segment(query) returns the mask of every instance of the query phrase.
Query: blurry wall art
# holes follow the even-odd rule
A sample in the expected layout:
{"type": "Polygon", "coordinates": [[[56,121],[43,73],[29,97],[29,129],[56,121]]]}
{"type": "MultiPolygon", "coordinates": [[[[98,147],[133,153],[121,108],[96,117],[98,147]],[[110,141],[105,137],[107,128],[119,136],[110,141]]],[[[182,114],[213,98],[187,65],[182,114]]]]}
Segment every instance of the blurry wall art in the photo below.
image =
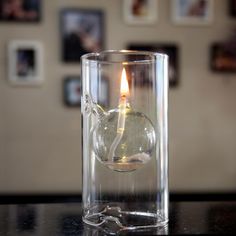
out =
{"type": "Polygon", "coordinates": [[[235,50],[232,49],[234,48],[227,47],[227,45],[223,43],[215,43],[211,46],[210,53],[210,64],[213,71],[222,72],[232,72],[236,73],[236,55],[235,50]]]}
{"type": "MultiPolygon", "coordinates": [[[[148,44],[150,43],[144,44],[134,44],[136,43],[128,45],[128,49],[131,50],[140,50],[149,51],[167,54],[169,57],[169,85],[170,87],[174,87],[178,85],[179,81],[179,51],[178,46],[174,44],[160,43],[148,44]]],[[[147,83],[144,81],[140,81],[140,85],[144,85],[147,83]]],[[[141,78],[145,79],[145,76],[141,75],[141,78]]]]}
{"type": "Polygon", "coordinates": [[[158,13],[158,1],[156,0],[123,0],[123,7],[124,19],[127,24],[135,25],[144,24],[153,24],[157,21],[158,13]]]}
{"type": "Polygon", "coordinates": [[[81,84],[81,80],[80,76],[69,76],[65,78],[63,84],[64,98],[64,102],[66,106],[71,107],[80,107],[81,105],[81,84]]]}
{"type": "Polygon", "coordinates": [[[172,0],[172,19],[175,24],[184,25],[209,25],[213,20],[213,16],[214,10],[213,6],[214,0],[172,0]]]}
{"type": "Polygon", "coordinates": [[[8,48],[8,66],[9,82],[14,85],[40,85],[43,81],[43,55],[43,51],[41,42],[29,41],[14,40],[9,43],[8,48]]]}
{"type": "Polygon", "coordinates": [[[0,0],[0,21],[13,22],[35,22],[40,21],[41,15],[41,0],[0,0]]]}
{"type": "Polygon", "coordinates": [[[97,52],[102,50],[104,46],[104,16],[102,11],[98,10],[71,9],[66,9],[61,12],[61,20],[62,42],[62,55],[63,61],[68,62],[79,62],[80,58],[83,54],[93,52],[97,52]]]}
{"type": "Polygon", "coordinates": [[[236,17],[236,0],[228,0],[229,2],[228,6],[229,8],[229,13],[231,17],[236,17]]]}

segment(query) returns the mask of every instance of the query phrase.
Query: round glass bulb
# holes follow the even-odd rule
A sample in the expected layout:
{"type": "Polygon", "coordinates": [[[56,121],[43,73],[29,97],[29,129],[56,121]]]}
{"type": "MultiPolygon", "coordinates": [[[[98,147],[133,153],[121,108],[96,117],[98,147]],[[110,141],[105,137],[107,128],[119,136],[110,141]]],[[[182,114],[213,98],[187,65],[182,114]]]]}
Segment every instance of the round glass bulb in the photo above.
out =
{"type": "Polygon", "coordinates": [[[154,148],[156,143],[155,130],[151,122],[147,116],[140,112],[137,112],[127,108],[125,115],[125,126],[123,131],[112,156],[110,156],[110,149],[112,145],[118,134],[117,130],[117,126],[119,115],[120,110],[118,109],[111,110],[102,117],[95,126],[92,132],[93,144],[93,148],[97,158],[99,161],[109,168],[113,170],[123,172],[132,171],[137,169],[141,167],[148,162],[151,158],[151,154],[154,148]]]}

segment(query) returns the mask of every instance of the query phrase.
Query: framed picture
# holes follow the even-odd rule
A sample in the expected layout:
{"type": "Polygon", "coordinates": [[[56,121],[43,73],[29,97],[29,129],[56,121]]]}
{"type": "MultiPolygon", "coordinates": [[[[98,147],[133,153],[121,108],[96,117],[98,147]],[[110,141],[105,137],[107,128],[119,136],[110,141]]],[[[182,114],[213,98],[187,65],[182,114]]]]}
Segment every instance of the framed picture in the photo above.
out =
{"type": "Polygon", "coordinates": [[[101,79],[100,86],[98,94],[99,94],[98,98],[98,102],[102,107],[107,108],[109,105],[109,81],[107,77],[103,76],[101,79]]]}
{"type": "Polygon", "coordinates": [[[38,85],[42,84],[43,80],[43,63],[42,59],[43,55],[43,51],[42,46],[40,42],[32,41],[10,41],[8,48],[8,70],[9,80],[12,85],[38,85]]]}
{"type": "Polygon", "coordinates": [[[213,11],[214,13],[213,4],[214,0],[172,0],[172,19],[174,23],[181,25],[208,25],[212,23],[213,19],[213,11]]]}
{"type": "MultiPolygon", "coordinates": [[[[64,97],[64,104],[70,107],[80,107],[81,105],[82,86],[82,82],[80,76],[69,76],[64,79],[63,87],[64,97]]],[[[96,80],[93,81],[91,92],[94,102],[98,103],[101,106],[105,108],[109,106],[109,83],[107,78],[102,76],[101,80],[98,86],[98,81],[96,80]]]]}
{"type": "Polygon", "coordinates": [[[80,107],[81,105],[81,98],[82,88],[82,84],[80,76],[69,76],[64,79],[63,87],[64,93],[64,102],[66,106],[73,107],[80,107]]]}
{"type": "Polygon", "coordinates": [[[235,17],[236,17],[236,0],[228,0],[229,4],[228,3],[229,7],[229,12],[230,16],[235,17]]]}
{"type": "Polygon", "coordinates": [[[124,19],[127,24],[137,25],[142,24],[152,24],[156,22],[157,21],[158,13],[158,0],[123,0],[123,5],[124,19]]]}
{"type": "Polygon", "coordinates": [[[62,42],[62,55],[63,61],[68,62],[80,62],[80,57],[84,54],[92,52],[96,52],[101,51],[104,47],[104,16],[102,11],[98,10],[69,9],[61,11],[61,20],[62,42]]]}
{"type": "MultiPolygon", "coordinates": [[[[178,47],[174,44],[130,44],[128,47],[129,50],[138,50],[155,52],[164,53],[168,55],[169,57],[169,85],[170,87],[174,87],[178,85],[179,81],[179,62],[178,60],[179,56],[179,52],[178,47]]],[[[144,76],[146,75],[141,75],[143,76],[139,76],[145,81],[140,81],[140,85],[142,86],[148,83],[148,79],[144,76]]]]}
{"type": "Polygon", "coordinates": [[[220,72],[236,72],[236,55],[235,48],[231,47],[230,44],[218,43],[213,43],[210,49],[210,62],[211,68],[213,71],[220,72]]]}
{"type": "Polygon", "coordinates": [[[0,21],[9,22],[39,22],[41,17],[41,0],[0,0],[0,21]]]}

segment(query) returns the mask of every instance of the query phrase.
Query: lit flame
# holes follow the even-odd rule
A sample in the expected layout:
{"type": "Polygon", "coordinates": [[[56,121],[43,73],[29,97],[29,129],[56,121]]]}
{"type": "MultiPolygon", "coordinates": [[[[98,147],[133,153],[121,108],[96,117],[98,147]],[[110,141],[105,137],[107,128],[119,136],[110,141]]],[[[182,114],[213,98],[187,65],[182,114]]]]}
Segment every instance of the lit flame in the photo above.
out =
{"type": "Polygon", "coordinates": [[[121,78],[120,92],[121,96],[125,96],[129,95],[129,87],[127,79],[126,72],[125,68],[123,68],[121,78]]]}

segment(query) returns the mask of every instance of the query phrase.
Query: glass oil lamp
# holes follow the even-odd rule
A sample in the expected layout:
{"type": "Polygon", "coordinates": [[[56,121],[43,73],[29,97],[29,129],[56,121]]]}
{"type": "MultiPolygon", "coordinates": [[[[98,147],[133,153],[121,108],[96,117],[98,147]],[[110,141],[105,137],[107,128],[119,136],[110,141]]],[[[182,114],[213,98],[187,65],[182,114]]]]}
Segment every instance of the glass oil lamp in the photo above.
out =
{"type": "Polygon", "coordinates": [[[168,79],[168,57],[163,54],[135,51],[103,51],[105,52],[85,54],[82,58],[82,91],[83,139],[83,221],[89,225],[99,227],[110,233],[126,230],[141,230],[156,227],[164,227],[168,221],[168,161],[167,138],[167,101],[168,79]]]}

